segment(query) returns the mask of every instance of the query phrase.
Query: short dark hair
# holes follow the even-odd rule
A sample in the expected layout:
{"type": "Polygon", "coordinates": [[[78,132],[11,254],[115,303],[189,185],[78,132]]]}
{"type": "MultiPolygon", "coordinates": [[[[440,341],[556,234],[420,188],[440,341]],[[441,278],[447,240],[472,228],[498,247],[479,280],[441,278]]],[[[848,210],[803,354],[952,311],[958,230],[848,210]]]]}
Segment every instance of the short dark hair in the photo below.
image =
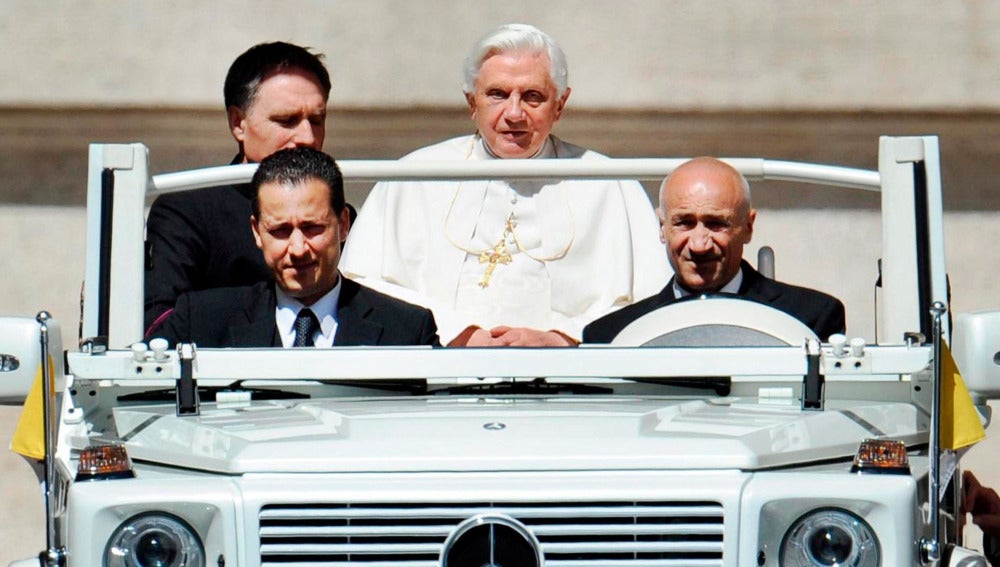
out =
{"type": "Polygon", "coordinates": [[[322,151],[307,147],[295,147],[281,150],[267,157],[261,161],[250,183],[253,216],[259,218],[260,213],[259,194],[260,187],[266,183],[279,183],[285,185],[298,185],[312,178],[326,183],[329,190],[331,209],[339,216],[345,210],[345,198],[343,178],[340,170],[333,158],[322,151]]]}
{"type": "Polygon", "coordinates": [[[229,68],[224,85],[224,102],[227,109],[233,106],[245,111],[253,101],[257,94],[261,83],[271,74],[291,69],[297,69],[307,71],[315,75],[323,90],[324,98],[328,99],[331,86],[329,74],[322,61],[324,55],[311,53],[308,48],[284,42],[270,42],[255,45],[236,58],[229,68]]]}

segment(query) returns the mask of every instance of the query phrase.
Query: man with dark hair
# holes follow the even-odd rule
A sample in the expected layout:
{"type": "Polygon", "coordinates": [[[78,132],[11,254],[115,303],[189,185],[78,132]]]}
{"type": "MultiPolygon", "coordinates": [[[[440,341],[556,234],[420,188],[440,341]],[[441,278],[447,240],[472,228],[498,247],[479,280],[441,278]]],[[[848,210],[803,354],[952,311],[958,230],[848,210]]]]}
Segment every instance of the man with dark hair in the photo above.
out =
{"type": "MultiPolygon", "coordinates": [[[[178,296],[187,291],[248,284],[269,279],[270,273],[253,241],[247,222],[250,212],[250,195],[247,185],[234,185],[159,196],[153,204],[147,220],[147,265],[145,275],[145,324],[148,336],[172,307],[178,296]]],[[[257,162],[280,149],[298,147],[322,148],[325,135],[326,109],[331,83],[321,55],[313,54],[306,48],[283,42],[257,44],[238,57],[230,67],[225,80],[224,95],[230,131],[239,148],[232,164],[257,162]]]]}
{"type": "Polygon", "coordinates": [[[277,72],[296,71],[311,73],[321,88],[325,97],[332,87],[328,72],[322,62],[322,55],[314,55],[305,48],[283,42],[274,42],[255,45],[239,56],[231,65],[224,82],[224,101],[227,111],[232,108],[246,110],[259,92],[261,85],[268,76],[277,72]]]}
{"type": "Polygon", "coordinates": [[[253,219],[260,219],[260,189],[263,184],[276,183],[288,186],[293,186],[312,179],[324,182],[329,189],[330,206],[339,219],[346,207],[342,175],[334,159],[321,151],[307,151],[303,149],[299,151],[283,151],[280,156],[267,162],[267,166],[261,165],[255,173],[249,186],[251,197],[251,225],[254,230],[256,240],[257,230],[253,219]]]}
{"type": "Polygon", "coordinates": [[[250,184],[252,210],[249,220],[256,247],[261,251],[272,281],[247,286],[204,290],[184,294],[153,336],[162,336],[172,343],[193,342],[201,347],[330,346],[372,345],[438,345],[436,324],[430,311],[382,294],[339,276],[340,245],[350,226],[341,173],[332,157],[315,149],[304,147],[280,150],[262,161],[250,184]]]}
{"type": "Polygon", "coordinates": [[[768,279],[742,259],[744,246],[751,241],[756,214],[751,202],[749,184],[740,172],[725,162],[711,157],[700,157],[684,162],[661,183],[658,213],[660,220],[660,239],[666,246],[667,256],[675,274],[659,293],[591,322],[583,329],[583,343],[607,343],[634,320],[660,307],[687,296],[711,293],[730,293],[773,307],[798,319],[808,326],[824,341],[832,334],[845,332],[845,309],[840,301],[825,293],[768,279]]]}

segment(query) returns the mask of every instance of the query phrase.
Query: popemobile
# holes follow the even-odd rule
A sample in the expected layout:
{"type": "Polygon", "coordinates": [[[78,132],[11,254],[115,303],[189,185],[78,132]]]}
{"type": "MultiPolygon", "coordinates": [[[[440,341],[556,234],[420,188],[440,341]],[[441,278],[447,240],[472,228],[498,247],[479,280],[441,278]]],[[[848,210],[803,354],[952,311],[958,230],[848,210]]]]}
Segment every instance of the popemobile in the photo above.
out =
{"type": "MultiPolygon", "coordinates": [[[[48,316],[0,319],[0,399],[37,411],[44,467],[47,549],[14,565],[213,567],[659,567],[984,565],[996,548],[988,537],[981,552],[962,547],[958,515],[961,447],[978,440],[990,416],[986,401],[1000,398],[1000,311],[950,314],[944,245],[938,140],[931,137],[881,137],[877,171],[760,159],[726,159],[747,177],[880,192],[881,250],[877,278],[856,278],[869,297],[877,292],[876,337],[818,337],[801,322],[771,307],[730,297],[703,297],[668,305],[633,322],[610,344],[561,349],[386,347],[342,347],[303,349],[211,349],[142,339],[144,210],[148,195],[249,181],[255,165],[240,165],[149,176],[147,148],[140,144],[97,144],[90,146],[86,267],[80,347],[63,352],[58,323],[48,316]]],[[[660,179],[683,160],[507,160],[472,162],[341,161],[348,181],[508,178],[660,179]]],[[[768,273],[766,255],[757,266],[768,273]]]]}

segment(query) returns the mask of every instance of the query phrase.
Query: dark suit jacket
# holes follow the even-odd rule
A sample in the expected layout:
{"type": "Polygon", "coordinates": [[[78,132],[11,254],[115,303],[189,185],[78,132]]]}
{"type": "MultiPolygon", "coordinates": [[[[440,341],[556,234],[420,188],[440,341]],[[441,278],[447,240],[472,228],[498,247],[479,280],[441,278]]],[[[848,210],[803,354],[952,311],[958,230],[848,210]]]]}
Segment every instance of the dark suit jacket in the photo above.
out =
{"type": "MultiPolygon", "coordinates": [[[[757,302],[771,306],[797,318],[808,326],[825,342],[831,334],[845,332],[845,312],[843,304],[837,299],[825,293],[768,279],[751,267],[746,261],[740,263],[743,279],[738,295],[757,302]]],[[[608,343],[631,322],[656,309],[675,301],[672,278],[658,294],[609,314],[590,323],[583,330],[583,343],[608,343]]]]}
{"type": "MultiPolygon", "coordinates": [[[[276,298],[273,284],[261,282],[252,286],[214,289],[188,293],[180,297],[173,312],[167,316],[162,325],[153,331],[152,336],[166,338],[172,346],[179,342],[192,342],[201,347],[259,347],[282,346],[275,320],[276,298]]],[[[388,296],[341,277],[343,282],[337,308],[338,327],[334,339],[334,346],[383,345],[439,345],[436,324],[430,311],[388,296]]]]}
{"type": "MultiPolygon", "coordinates": [[[[158,196],[151,206],[147,219],[144,329],[149,329],[157,318],[173,306],[181,294],[191,291],[225,287],[247,286],[272,279],[272,275],[255,243],[250,225],[251,199],[249,184],[208,188],[158,196]]],[[[242,163],[242,156],[237,155],[230,165],[242,163]]],[[[357,212],[348,204],[352,222],[357,212]]]]}
{"type": "MultiPolygon", "coordinates": [[[[147,220],[147,254],[145,278],[145,328],[149,328],[158,316],[172,307],[179,296],[185,292],[222,287],[246,286],[262,281],[270,281],[272,276],[255,244],[250,226],[251,202],[248,185],[234,185],[161,195],[153,202],[147,220]]],[[[237,163],[242,159],[238,155],[232,163],[237,163]]]]}

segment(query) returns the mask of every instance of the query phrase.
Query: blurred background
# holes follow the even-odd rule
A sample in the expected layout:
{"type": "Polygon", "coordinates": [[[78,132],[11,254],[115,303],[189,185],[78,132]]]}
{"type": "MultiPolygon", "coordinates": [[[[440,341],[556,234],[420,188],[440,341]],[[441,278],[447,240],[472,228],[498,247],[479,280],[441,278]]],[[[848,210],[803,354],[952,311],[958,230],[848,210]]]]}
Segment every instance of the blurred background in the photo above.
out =
{"type": "MultiPolygon", "coordinates": [[[[788,0],[611,0],[530,2],[296,0],[134,2],[121,0],[0,0],[0,241],[3,245],[0,315],[32,315],[45,308],[62,321],[65,346],[75,346],[82,276],[87,144],[94,142],[145,142],[153,173],[228,163],[236,151],[222,108],[222,82],[230,62],[249,46],[263,41],[286,40],[323,52],[333,79],[325,150],[339,158],[391,159],[440,139],[473,131],[461,92],[461,63],[468,49],[483,33],[505,22],[532,23],[554,36],[568,55],[572,96],[555,132],[566,140],[618,157],[676,157],[706,155],[812,161],[875,169],[878,135],[940,135],[948,260],[955,311],[1000,307],[1000,290],[993,271],[1000,262],[1000,194],[993,183],[1000,165],[1000,5],[993,0],[795,2],[788,0]]],[[[879,238],[878,194],[763,182],[754,186],[754,200],[760,212],[750,259],[764,243],[776,249],[778,278],[834,293],[848,304],[848,334],[873,338],[873,287],[879,238]]],[[[45,544],[39,490],[25,463],[0,450],[0,563],[37,553],[45,544]]],[[[1000,484],[996,439],[973,448],[964,463],[990,485],[1000,484]]],[[[6,446],[20,409],[0,406],[0,444],[6,446]]],[[[351,186],[348,199],[360,207],[369,187],[351,186]]]]}

